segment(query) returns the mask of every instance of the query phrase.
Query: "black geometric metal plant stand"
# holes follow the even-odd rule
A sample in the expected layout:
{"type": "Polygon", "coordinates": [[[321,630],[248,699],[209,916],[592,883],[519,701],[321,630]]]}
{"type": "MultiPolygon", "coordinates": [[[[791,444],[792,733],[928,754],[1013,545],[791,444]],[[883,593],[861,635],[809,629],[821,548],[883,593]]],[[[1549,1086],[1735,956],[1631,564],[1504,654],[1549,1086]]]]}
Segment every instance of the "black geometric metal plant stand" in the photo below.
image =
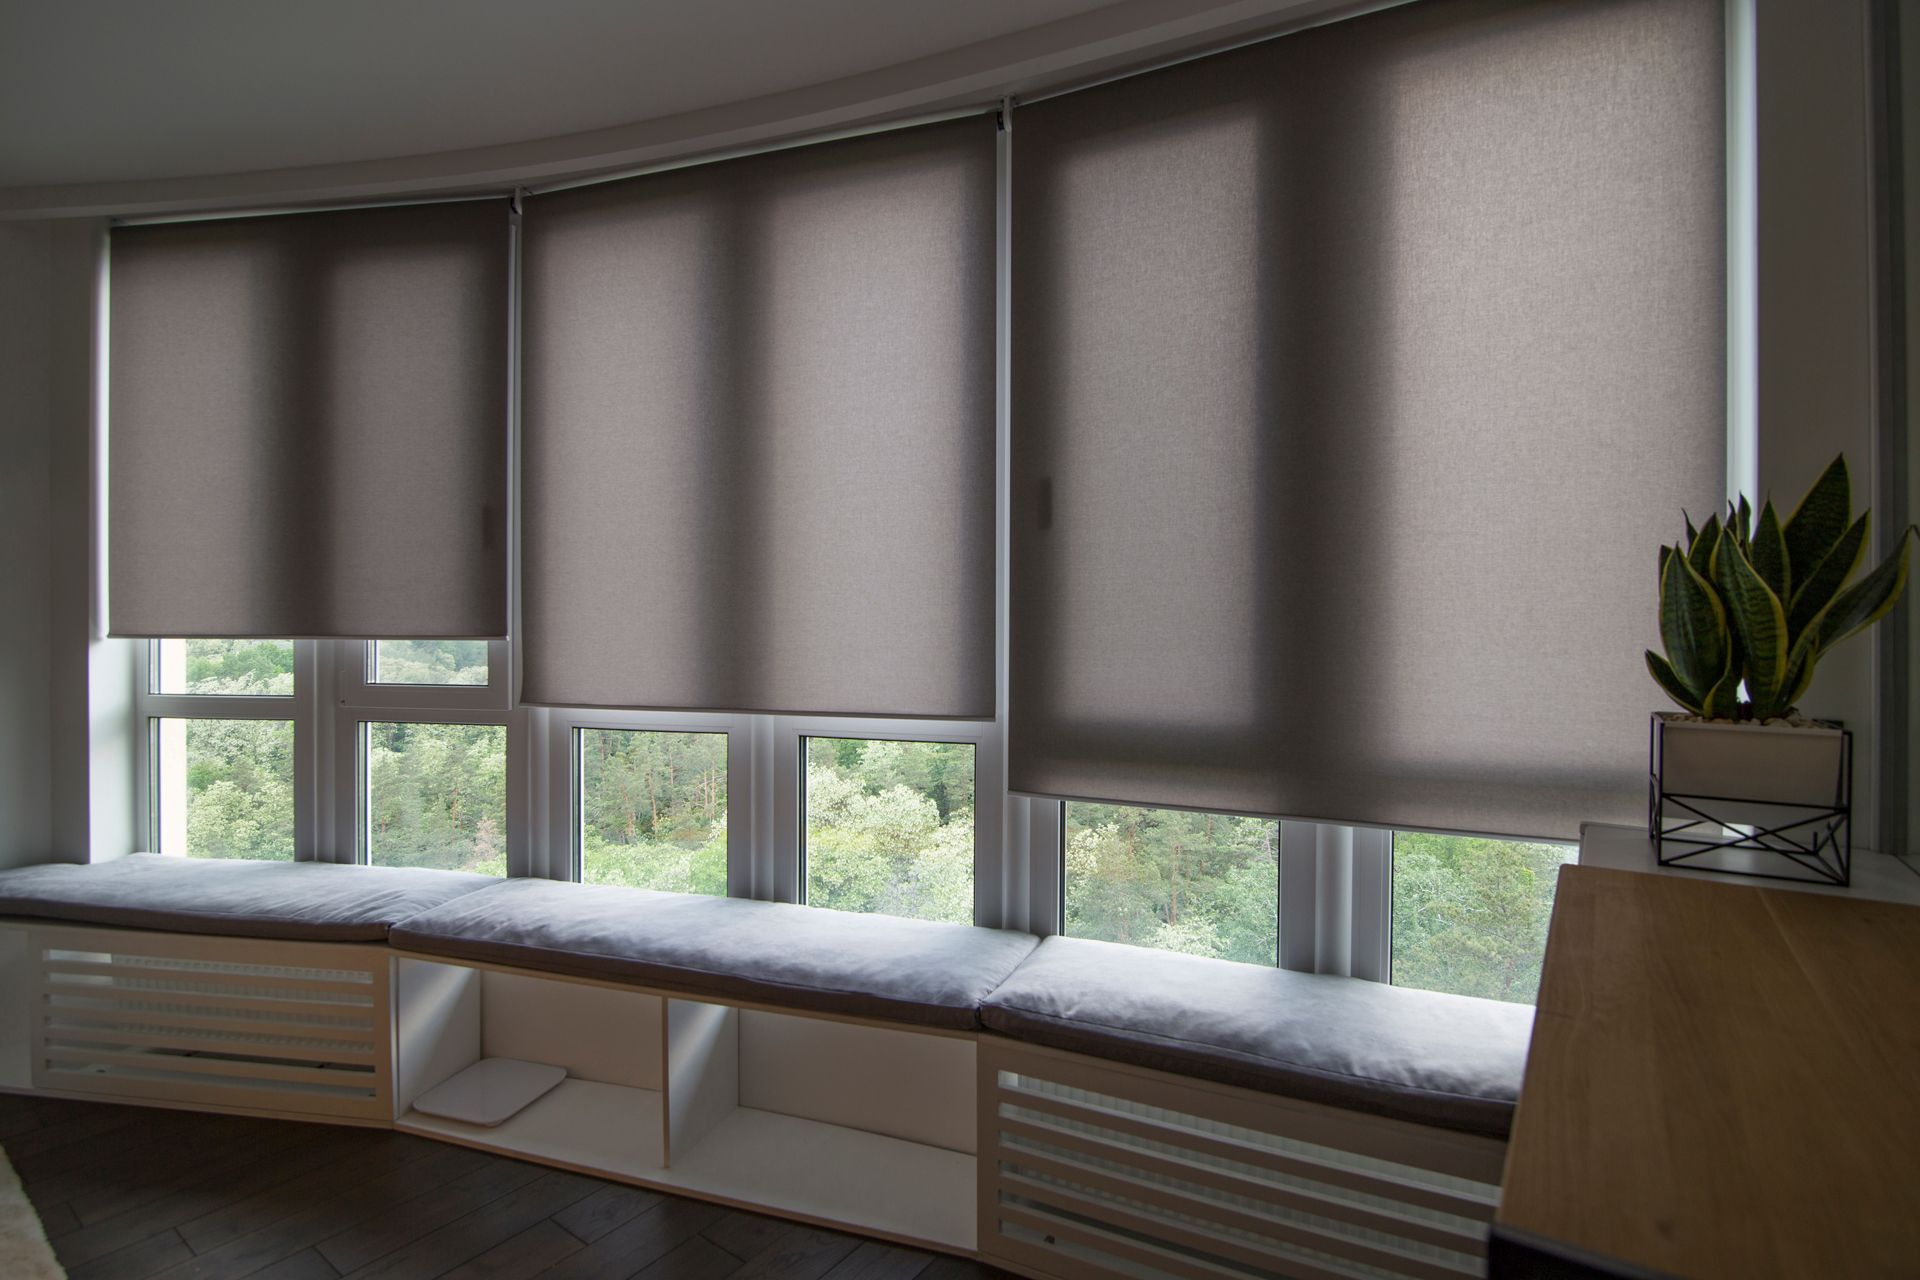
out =
{"type": "Polygon", "coordinates": [[[1843,729],[1839,771],[1834,790],[1838,802],[1830,807],[1733,797],[1671,792],[1665,789],[1662,764],[1662,725],[1656,720],[1651,727],[1648,828],[1659,864],[1774,880],[1849,886],[1851,871],[1851,824],[1852,734],[1843,729]]]}

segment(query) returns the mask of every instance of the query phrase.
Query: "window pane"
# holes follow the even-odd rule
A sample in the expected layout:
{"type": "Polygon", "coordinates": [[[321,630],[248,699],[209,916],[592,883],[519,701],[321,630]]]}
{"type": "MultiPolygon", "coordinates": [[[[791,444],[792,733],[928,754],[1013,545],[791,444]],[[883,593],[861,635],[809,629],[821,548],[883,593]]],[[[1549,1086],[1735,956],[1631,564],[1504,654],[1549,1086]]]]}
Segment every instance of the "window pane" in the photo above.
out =
{"type": "Polygon", "coordinates": [[[485,686],[489,683],[488,644],[483,640],[381,640],[374,642],[369,678],[370,683],[440,686],[485,686]]]}
{"type": "Polygon", "coordinates": [[[1392,896],[1392,980],[1395,984],[1522,1003],[1535,1001],[1558,868],[1576,858],[1576,846],[1406,832],[1395,833],[1392,896]]]}
{"type": "Polygon", "coordinates": [[[506,875],[505,765],[508,738],[504,726],[397,722],[367,724],[368,842],[370,861],[379,865],[428,867],[506,875]]]}
{"type": "Polygon", "coordinates": [[[226,639],[158,640],[150,686],[152,693],[171,694],[250,696],[271,695],[285,696],[293,694],[294,670],[293,642],[285,640],[226,639]]]}
{"type": "Polygon", "coordinates": [[[805,901],[819,907],[965,923],[973,921],[974,746],[961,744],[827,738],[805,740],[805,901]]]}
{"type": "Polygon", "coordinates": [[[155,787],[159,852],[201,857],[287,859],[294,858],[294,728],[291,720],[269,719],[220,720],[167,718],[155,721],[156,762],[155,787]]]}
{"type": "Polygon", "coordinates": [[[1130,806],[1070,803],[1065,806],[1065,932],[1070,935],[1266,965],[1277,964],[1280,823],[1272,820],[1130,806]]]}
{"type": "Polygon", "coordinates": [[[586,729],[580,731],[582,878],[588,882],[724,896],[727,891],[727,736],[723,733],[683,733],[586,729]]]}

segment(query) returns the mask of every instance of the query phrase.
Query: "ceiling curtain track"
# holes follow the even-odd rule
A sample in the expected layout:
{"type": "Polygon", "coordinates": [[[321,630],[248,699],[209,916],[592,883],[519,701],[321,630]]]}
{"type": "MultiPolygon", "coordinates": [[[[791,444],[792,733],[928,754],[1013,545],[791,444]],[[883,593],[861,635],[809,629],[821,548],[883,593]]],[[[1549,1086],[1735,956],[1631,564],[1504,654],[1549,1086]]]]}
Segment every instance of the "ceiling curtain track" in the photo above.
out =
{"type": "Polygon", "coordinates": [[[1640,654],[1656,638],[1654,548],[1686,510],[1716,509],[1725,477],[1724,17],[1719,0],[1427,0],[1019,107],[1012,180],[1012,497],[1009,787],[1019,793],[1423,829],[1574,838],[1581,820],[1638,821],[1645,808],[1646,715],[1658,702],[1640,654]]]}

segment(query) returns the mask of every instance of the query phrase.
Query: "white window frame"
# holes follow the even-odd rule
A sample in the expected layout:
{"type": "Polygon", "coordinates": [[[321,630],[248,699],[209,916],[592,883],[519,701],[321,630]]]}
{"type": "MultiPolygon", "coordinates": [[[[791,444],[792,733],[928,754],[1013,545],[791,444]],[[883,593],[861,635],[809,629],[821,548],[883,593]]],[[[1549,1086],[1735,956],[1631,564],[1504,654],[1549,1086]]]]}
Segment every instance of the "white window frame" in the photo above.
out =
{"type": "Polygon", "coordinates": [[[776,717],[772,801],[776,817],[774,839],[765,850],[777,900],[805,903],[805,740],[814,737],[971,745],[974,749],[974,834],[973,879],[974,917],[976,924],[994,918],[1004,897],[1002,857],[1004,785],[989,785],[1004,778],[1001,734],[996,721],[912,720],[841,717],[776,717]]]}
{"type": "Polygon", "coordinates": [[[487,641],[488,681],[483,685],[410,684],[373,681],[376,640],[344,642],[338,671],[342,699],[362,707],[437,708],[460,710],[487,708],[504,712],[511,708],[511,643],[504,640],[487,641]],[[356,662],[351,650],[359,649],[361,656],[356,662]]]}
{"type": "Polygon", "coordinates": [[[326,757],[328,768],[316,780],[317,808],[325,810],[327,837],[316,841],[332,861],[372,865],[367,724],[378,722],[461,724],[502,727],[507,734],[507,840],[509,877],[528,874],[525,806],[529,800],[514,783],[525,773],[525,716],[512,711],[510,643],[489,641],[489,684],[481,686],[379,684],[368,681],[375,641],[367,640],[316,641],[316,666],[330,673],[333,714],[328,718],[329,740],[317,754],[326,757]]]}
{"type": "Polygon", "coordinates": [[[583,730],[639,732],[724,734],[727,739],[727,896],[752,897],[753,799],[751,730],[754,717],[723,713],[624,711],[602,709],[543,708],[534,755],[543,761],[551,792],[561,798],[547,807],[542,865],[530,873],[562,880],[584,880],[584,809],[583,730]]]}
{"type": "Polygon", "coordinates": [[[159,692],[162,638],[144,641],[132,703],[135,813],[140,847],[157,853],[163,849],[162,824],[166,819],[160,785],[161,753],[158,740],[161,719],[250,720],[292,720],[295,738],[295,857],[302,860],[310,846],[303,837],[301,815],[311,811],[316,798],[305,785],[310,771],[306,766],[313,747],[312,710],[300,677],[303,651],[309,651],[313,642],[293,640],[295,669],[294,692],[287,695],[231,694],[184,694],[159,692]]]}

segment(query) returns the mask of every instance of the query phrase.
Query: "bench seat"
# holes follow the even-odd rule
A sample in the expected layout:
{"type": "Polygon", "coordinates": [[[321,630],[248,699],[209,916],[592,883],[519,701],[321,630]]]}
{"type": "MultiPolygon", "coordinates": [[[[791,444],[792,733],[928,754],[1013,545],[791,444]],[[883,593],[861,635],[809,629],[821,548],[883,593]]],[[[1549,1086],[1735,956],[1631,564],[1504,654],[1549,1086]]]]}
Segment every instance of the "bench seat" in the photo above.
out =
{"type": "Polygon", "coordinates": [[[314,862],[190,858],[141,853],[104,863],[39,865],[0,872],[0,915],[168,932],[299,941],[381,943],[398,921],[496,883],[492,876],[417,868],[388,868],[314,862]]]}
{"type": "Polygon", "coordinates": [[[993,1033],[1081,1054],[1452,1130],[1503,1138],[1510,1128],[1532,1025],[1532,1008],[1342,977],[1299,973],[1081,939],[1047,938],[983,1004],[982,1023],[993,1033]]]}
{"type": "Polygon", "coordinates": [[[704,997],[958,1030],[977,1029],[979,1004],[1034,948],[1038,939],[1024,933],[740,899],[524,879],[504,882],[412,918],[394,929],[390,941],[396,948],[419,954],[640,985],[704,997]]]}

